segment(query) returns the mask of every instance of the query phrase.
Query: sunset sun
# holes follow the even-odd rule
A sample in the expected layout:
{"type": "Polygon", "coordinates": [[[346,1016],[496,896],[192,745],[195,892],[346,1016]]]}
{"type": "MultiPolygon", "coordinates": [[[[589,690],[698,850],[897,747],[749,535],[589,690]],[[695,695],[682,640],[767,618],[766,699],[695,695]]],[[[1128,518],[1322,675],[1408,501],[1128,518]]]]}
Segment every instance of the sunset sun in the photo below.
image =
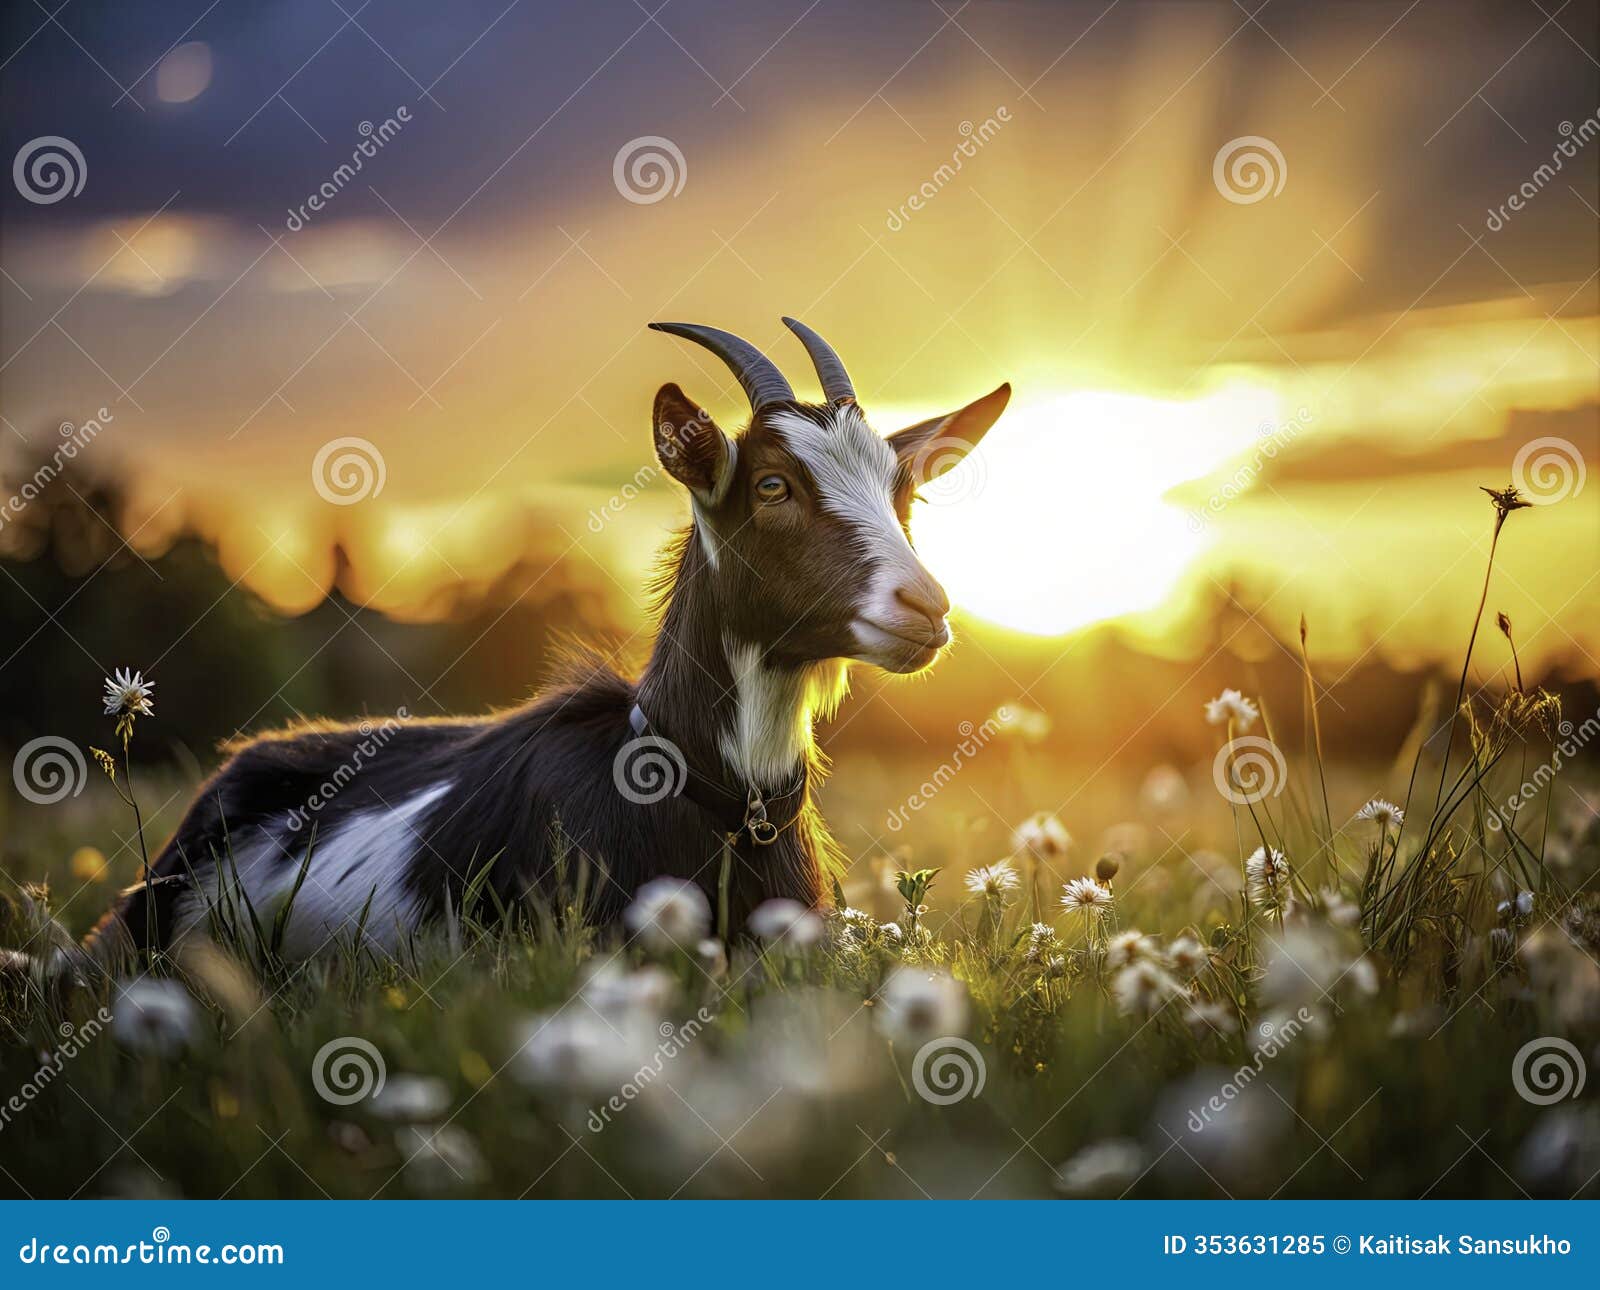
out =
{"type": "Polygon", "coordinates": [[[1058,635],[1088,624],[1156,607],[1208,543],[1204,525],[1166,496],[1179,485],[1209,476],[1279,422],[1279,400],[1262,386],[1230,383],[1192,400],[1165,400],[1117,392],[1081,391],[1014,408],[972,461],[928,489],[913,526],[918,547],[960,608],[992,623],[1034,635],[1058,635]]]}

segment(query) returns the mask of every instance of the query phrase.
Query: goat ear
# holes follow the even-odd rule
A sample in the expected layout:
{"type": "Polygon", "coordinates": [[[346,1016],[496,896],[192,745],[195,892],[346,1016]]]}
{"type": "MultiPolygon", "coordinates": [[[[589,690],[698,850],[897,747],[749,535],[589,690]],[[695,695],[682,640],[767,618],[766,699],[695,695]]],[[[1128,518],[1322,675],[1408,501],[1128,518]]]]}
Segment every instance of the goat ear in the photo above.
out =
{"type": "Polygon", "coordinates": [[[676,384],[668,383],[656,395],[653,414],[653,435],[656,454],[666,472],[704,500],[712,501],[720,496],[732,468],[734,453],[732,444],[704,409],[688,398],[676,384]]]}
{"type": "Polygon", "coordinates": [[[975,447],[1003,412],[1011,396],[1011,387],[1008,383],[954,412],[923,421],[890,435],[887,441],[918,482],[930,482],[955,466],[975,447]]]}

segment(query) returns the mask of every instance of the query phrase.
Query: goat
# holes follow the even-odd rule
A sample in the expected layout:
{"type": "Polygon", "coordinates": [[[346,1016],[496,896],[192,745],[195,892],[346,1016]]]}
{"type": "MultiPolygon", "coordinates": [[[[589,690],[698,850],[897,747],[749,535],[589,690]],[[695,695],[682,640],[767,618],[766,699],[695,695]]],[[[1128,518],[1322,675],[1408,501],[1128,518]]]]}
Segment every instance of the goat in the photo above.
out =
{"type": "Polygon", "coordinates": [[[729,929],[737,933],[755,906],[773,897],[820,905],[823,870],[838,854],[811,797],[820,771],[812,721],[832,714],[845,692],[850,661],[908,674],[927,668],[949,640],[947,595],[912,551],[908,519],[916,485],[956,464],[987,432],[1011,397],[1008,384],[958,410],[882,437],[869,428],[841,359],[814,330],[786,317],[813,360],[824,402],[801,402],[777,367],[749,343],[713,327],[663,322],[651,326],[703,346],[731,367],[752,404],[748,427],[731,438],[674,383],[662,386],[653,405],[654,450],[664,471],[688,491],[692,519],[664,559],[659,634],[636,682],[595,661],[521,708],[485,718],[403,721],[373,753],[370,729],[318,721],[244,741],[204,785],[144,883],[131,888],[85,943],[91,954],[166,948],[205,928],[209,909],[238,885],[263,926],[292,899],[278,951],[301,960],[355,931],[392,953],[414,929],[461,903],[479,872],[507,908],[530,892],[555,895],[560,850],[593,862],[592,919],[613,922],[645,880],[668,875],[697,882],[716,898],[723,855],[733,857],[726,887],[729,929]]]}

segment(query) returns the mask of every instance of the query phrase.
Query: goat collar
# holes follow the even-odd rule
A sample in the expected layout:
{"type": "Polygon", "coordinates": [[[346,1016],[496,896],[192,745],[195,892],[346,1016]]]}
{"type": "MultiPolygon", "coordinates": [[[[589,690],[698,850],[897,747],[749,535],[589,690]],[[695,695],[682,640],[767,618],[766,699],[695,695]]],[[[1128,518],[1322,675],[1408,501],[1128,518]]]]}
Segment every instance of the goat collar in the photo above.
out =
{"type": "Polygon", "coordinates": [[[744,794],[730,787],[718,777],[705,775],[689,764],[677,745],[655,728],[637,703],[629,711],[629,724],[637,738],[659,738],[673,749],[682,768],[679,785],[671,795],[681,793],[708,815],[716,828],[733,846],[746,838],[759,847],[769,846],[798,821],[804,806],[806,775],[804,767],[792,787],[765,798],[755,784],[747,784],[744,794]],[[783,822],[775,823],[769,816],[769,811],[783,822]]]}

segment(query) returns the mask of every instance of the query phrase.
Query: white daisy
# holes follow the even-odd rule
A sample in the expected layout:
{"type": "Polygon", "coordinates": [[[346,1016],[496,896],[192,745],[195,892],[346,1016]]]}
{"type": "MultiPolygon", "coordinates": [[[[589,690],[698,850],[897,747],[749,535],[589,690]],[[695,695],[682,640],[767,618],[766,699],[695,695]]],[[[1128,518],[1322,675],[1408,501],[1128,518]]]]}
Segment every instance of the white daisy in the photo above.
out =
{"type": "Polygon", "coordinates": [[[1219,1001],[1203,1000],[1192,1004],[1185,1012],[1185,1020],[1192,1032],[1201,1038],[1209,1034],[1225,1035],[1232,1034],[1237,1028],[1236,1018],[1232,1009],[1219,1001]]]}
{"type": "Polygon", "coordinates": [[[1172,940],[1167,949],[1167,960],[1174,971],[1184,980],[1191,980],[1205,968],[1209,960],[1208,951],[1195,937],[1184,935],[1172,940]]]}
{"type": "Polygon", "coordinates": [[[1403,822],[1404,814],[1401,808],[1381,797],[1375,797],[1366,803],[1356,814],[1356,819],[1377,822],[1383,829],[1393,825],[1397,826],[1403,822]]]}
{"type": "Polygon", "coordinates": [[[770,945],[791,949],[805,949],[817,943],[823,937],[824,925],[819,916],[800,902],[785,898],[774,898],[761,903],[751,914],[748,923],[751,934],[770,945]]]}
{"type": "Polygon", "coordinates": [[[1360,907],[1336,888],[1330,886],[1322,889],[1320,893],[1324,912],[1328,922],[1336,926],[1345,927],[1354,927],[1360,922],[1360,907]]]}
{"type": "Polygon", "coordinates": [[[1013,848],[1019,852],[1026,852],[1041,861],[1051,861],[1064,856],[1071,844],[1071,836],[1055,815],[1041,811],[1030,817],[1017,827],[1013,835],[1013,848]]]}
{"type": "Polygon", "coordinates": [[[1082,1150],[1056,1170],[1056,1184],[1059,1190],[1069,1195],[1106,1197],[1118,1195],[1137,1179],[1143,1166],[1143,1152],[1136,1142],[1124,1139],[1114,1139],[1097,1143],[1082,1150]]]}
{"type": "Polygon", "coordinates": [[[113,678],[105,678],[104,715],[121,715],[125,714],[153,716],[153,682],[146,682],[138,670],[117,669],[113,678]]]}
{"type": "Polygon", "coordinates": [[[1282,851],[1259,847],[1246,861],[1245,872],[1252,900],[1261,907],[1281,911],[1287,904],[1291,895],[1289,886],[1290,868],[1282,851]]]}
{"type": "Polygon", "coordinates": [[[1061,901],[1063,908],[1070,912],[1081,913],[1087,918],[1104,916],[1113,904],[1111,892],[1091,878],[1083,877],[1072,880],[1064,885],[1061,901]]]}
{"type": "Polygon", "coordinates": [[[907,1045],[920,1044],[931,1038],[961,1034],[966,1030],[969,1008],[966,986],[946,972],[900,967],[892,973],[879,995],[875,1016],[878,1027],[891,1041],[907,1045]]]}
{"type": "Polygon", "coordinates": [[[482,1183],[488,1173],[483,1156],[474,1139],[464,1130],[454,1125],[445,1124],[434,1127],[408,1126],[397,1131],[395,1142],[404,1157],[405,1176],[412,1187],[421,1193],[434,1194],[472,1188],[482,1183]]]}
{"type": "Polygon", "coordinates": [[[1238,690],[1227,688],[1216,698],[1207,702],[1205,706],[1206,719],[1212,725],[1226,725],[1231,722],[1236,732],[1241,733],[1249,730],[1259,716],[1259,709],[1255,703],[1248,699],[1238,690]]]}
{"type": "Polygon", "coordinates": [[[1028,945],[1026,951],[1026,959],[1030,962],[1038,962],[1050,956],[1057,950],[1059,944],[1056,930],[1047,923],[1037,922],[1030,927],[1028,945]]]}
{"type": "Polygon", "coordinates": [[[1020,884],[1020,878],[1008,860],[1001,860],[993,864],[973,869],[965,876],[965,886],[970,893],[990,899],[1003,901],[1008,894],[1016,890],[1020,884]]]}
{"type": "Polygon", "coordinates": [[[1112,991],[1119,1010],[1126,1014],[1149,1016],[1165,1003],[1183,992],[1181,984],[1158,964],[1149,960],[1140,960],[1118,972],[1112,983],[1112,991]]]}
{"type": "Polygon", "coordinates": [[[436,1120],[447,1111],[451,1102],[449,1086],[440,1078],[404,1073],[397,1073],[388,1077],[382,1086],[371,1098],[367,1110],[383,1118],[401,1121],[436,1120]]]}
{"type": "Polygon", "coordinates": [[[198,1020],[196,1006],[188,993],[176,980],[141,978],[131,982],[119,995],[113,1007],[112,1032],[118,1042],[131,1051],[151,1054],[164,1058],[176,1057],[192,1045],[198,1020]]]}
{"type": "Polygon", "coordinates": [[[1161,949],[1155,939],[1135,929],[1128,929],[1112,937],[1106,946],[1106,964],[1109,969],[1114,970],[1129,966],[1138,961],[1145,960],[1158,961],[1161,949]]]}
{"type": "Polygon", "coordinates": [[[624,914],[625,923],[646,948],[660,952],[680,948],[691,950],[707,934],[710,924],[710,906],[705,894],[696,884],[675,877],[662,877],[651,880],[640,887],[624,914]]]}

